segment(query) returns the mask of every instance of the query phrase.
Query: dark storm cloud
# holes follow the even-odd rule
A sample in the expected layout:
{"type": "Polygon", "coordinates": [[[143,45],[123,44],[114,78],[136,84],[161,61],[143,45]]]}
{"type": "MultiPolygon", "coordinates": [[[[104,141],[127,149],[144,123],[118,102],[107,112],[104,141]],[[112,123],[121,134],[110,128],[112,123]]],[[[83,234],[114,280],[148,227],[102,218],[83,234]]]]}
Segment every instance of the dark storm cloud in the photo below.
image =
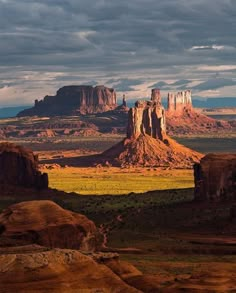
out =
{"type": "MultiPolygon", "coordinates": [[[[17,71],[33,70],[49,72],[64,72],[65,76],[58,76],[45,82],[50,88],[55,87],[63,82],[75,82],[77,75],[82,78],[80,82],[94,80],[106,75],[110,79],[123,79],[115,84],[120,91],[131,91],[135,85],[141,85],[124,79],[143,75],[140,80],[145,82],[145,78],[151,78],[165,82],[168,78],[179,81],[194,78],[198,73],[195,68],[200,65],[227,65],[234,64],[236,57],[236,40],[235,36],[236,24],[236,0],[230,0],[144,0],[43,0],[39,1],[23,0],[0,0],[0,66],[4,66],[10,75],[14,78],[17,66],[17,71]],[[153,76],[154,69],[159,77],[153,76]]],[[[202,77],[209,80],[211,72],[207,75],[202,72],[202,77]]],[[[187,86],[187,82],[180,84],[173,84],[170,86],[187,86]]]]}
{"type": "Polygon", "coordinates": [[[215,60],[227,60],[227,54],[222,46],[236,48],[236,41],[234,35],[236,23],[235,17],[236,9],[236,2],[225,0],[215,0],[213,6],[211,0],[206,1],[186,0],[175,1],[171,0],[160,0],[136,1],[96,0],[34,1],[0,0],[0,33],[1,39],[0,52],[1,56],[0,61],[4,64],[49,64],[79,65],[104,69],[114,66],[121,69],[124,63],[131,67],[150,67],[150,62],[156,66],[170,65],[159,58],[163,55],[172,54],[176,55],[171,60],[172,64],[176,63],[191,64],[191,59],[195,59],[198,55],[198,51],[216,51],[215,55],[210,52],[205,52],[204,59],[210,56],[215,60]],[[177,54],[183,54],[182,58],[177,54]]]}

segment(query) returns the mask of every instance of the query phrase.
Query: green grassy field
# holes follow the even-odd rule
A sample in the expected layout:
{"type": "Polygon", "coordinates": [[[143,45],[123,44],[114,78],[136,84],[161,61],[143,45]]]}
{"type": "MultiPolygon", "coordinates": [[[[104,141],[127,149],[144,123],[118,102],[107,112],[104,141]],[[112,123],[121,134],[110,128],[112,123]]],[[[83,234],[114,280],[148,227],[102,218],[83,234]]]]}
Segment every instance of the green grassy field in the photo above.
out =
{"type": "Polygon", "coordinates": [[[155,190],[177,189],[182,188],[190,188],[194,186],[193,177],[193,170],[158,170],[154,171],[149,169],[142,170],[132,170],[132,171],[115,168],[108,168],[110,169],[103,168],[98,170],[95,168],[64,168],[60,169],[48,170],[50,187],[69,192],[73,192],[86,195],[94,195],[111,194],[116,195],[120,194],[139,193],[155,190]]]}

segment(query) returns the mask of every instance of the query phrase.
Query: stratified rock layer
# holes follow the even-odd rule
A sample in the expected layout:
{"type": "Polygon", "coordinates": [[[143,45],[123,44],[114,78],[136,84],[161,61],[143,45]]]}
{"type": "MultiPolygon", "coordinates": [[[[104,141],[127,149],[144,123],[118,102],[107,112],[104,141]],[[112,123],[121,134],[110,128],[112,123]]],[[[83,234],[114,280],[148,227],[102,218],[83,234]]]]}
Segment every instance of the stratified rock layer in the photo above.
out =
{"type": "Polygon", "coordinates": [[[169,114],[175,114],[182,115],[184,111],[188,111],[192,109],[192,104],[191,91],[189,90],[185,90],[187,91],[183,91],[176,93],[168,93],[168,110],[167,110],[169,114]]]}
{"type": "Polygon", "coordinates": [[[0,185],[11,185],[21,187],[35,188],[40,189],[44,189],[48,188],[48,177],[46,173],[42,174],[38,169],[38,156],[34,155],[32,151],[20,146],[15,145],[10,143],[0,143],[0,185]]]}
{"type": "Polygon", "coordinates": [[[225,121],[216,120],[200,113],[193,108],[192,103],[191,90],[187,90],[176,93],[168,93],[168,102],[166,114],[167,132],[170,135],[193,134],[218,132],[219,131],[230,130],[231,126],[229,122],[225,121]]]}
{"type": "Polygon", "coordinates": [[[235,197],[236,195],[236,154],[209,154],[202,158],[199,164],[195,164],[194,168],[195,186],[195,200],[217,200],[235,197]]]}
{"type": "Polygon", "coordinates": [[[99,264],[90,257],[83,254],[78,251],[57,249],[49,250],[38,247],[32,248],[30,253],[20,253],[20,248],[18,253],[11,252],[0,255],[0,292],[16,292],[20,293],[37,292],[43,293],[50,292],[54,293],[99,292],[109,293],[112,292],[125,292],[135,293],[142,292],[126,284],[123,280],[104,264],[99,264]]]}
{"type": "Polygon", "coordinates": [[[62,208],[53,202],[46,200],[42,200],[40,201],[33,201],[23,202],[10,206],[0,214],[0,246],[11,246],[31,244],[37,244],[48,247],[79,249],[85,251],[97,251],[101,246],[104,238],[99,234],[95,224],[86,217],[80,214],[69,211],[62,208]]]}
{"type": "Polygon", "coordinates": [[[55,96],[47,96],[41,101],[36,100],[33,108],[27,109],[23,111],[18,114],[19,117],[26,116],[35,116],[33,115],[42,116],[69,115],[95,113],[99,113],[115,109],[117,107],[116,94],[114,89],[103,86],[98,86],[94,87],[90,86],[85,86],[67,86],[60,88],[55,96]]]}
{"type": "Polygon", "coordinates": [[[130,108],[128,115],[127,138],[134,139],[138,138],[141,134],[145,135],[146,134],[154,138],[163,140],[165,133],[166,128],[165,115],[165,111],[160,102],[160,100],[153,100],[151,101],[137,101],[134,108],[130,108]]]}

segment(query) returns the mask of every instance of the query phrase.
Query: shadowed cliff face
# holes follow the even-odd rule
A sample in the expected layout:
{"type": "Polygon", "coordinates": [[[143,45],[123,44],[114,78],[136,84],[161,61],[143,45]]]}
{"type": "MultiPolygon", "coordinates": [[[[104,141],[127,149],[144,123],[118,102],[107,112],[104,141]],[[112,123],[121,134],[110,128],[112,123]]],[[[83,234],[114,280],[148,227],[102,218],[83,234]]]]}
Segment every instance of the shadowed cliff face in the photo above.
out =
{"type": "Polygon", "coordinates": [[[60,88],[55,96],[47,96],[42,100],[38,101],[37,99],[35,102],[35,107],[21,111],[18,115],[18,117],[29,116],[35,116],[33,115],[42,116],[69,115],[95,113],[99,113],[115,109],[117,107],[116,94],[114,89],[103,86],[98,86],[94,87],[90,86],[67,86],[60,88]]]}
{"type": "Polygon", "coordinates": [[[202,158],[199,164],[195,164],[194,168],[195,186],[195,199],[200,200],[217,200],[235,197],[236,195],[236,154],[209,154],[202,158]]]}
{"type": "Polygon", "coordinates": [[[0,143],[0,185],[7,185],[27,187],[31,188],[44,189],[48,188],[48,178],[47,174],[42,174],[38,169],[38,157],[34,155],[32,151],[16,145],[9,143],[0,143]]]}

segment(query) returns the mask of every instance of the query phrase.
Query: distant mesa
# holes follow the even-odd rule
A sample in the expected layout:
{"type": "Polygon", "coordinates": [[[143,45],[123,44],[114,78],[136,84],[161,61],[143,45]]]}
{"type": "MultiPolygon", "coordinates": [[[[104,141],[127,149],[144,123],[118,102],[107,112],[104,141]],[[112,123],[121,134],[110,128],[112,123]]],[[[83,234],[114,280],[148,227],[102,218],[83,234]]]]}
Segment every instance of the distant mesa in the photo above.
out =
{"type": "Polygon", "coordinates": [[[38,156],[34,155],[32,151],[20,146],[10,143],[1,143],[0,146],[0,189],[10,185],[11,186],[40,189],[48,189],[48,178],[47,174],[40,172],[38,168],[38,156]]]}
{"type": "Polygon", "coordinates": [[[85,216],[62,208],[53,202],[48,200],[40,200],[38,201],[31,201],[23,202],[10,206],[0,214],[0,226],[2,230],[0,234],[0,246],[14,246],[36,244],[52,248],[56,248],[79,249],[85,251],[95,251],[100,250],[104,238],[100,234],[94,223],[85,216]]]}
{"type": "Polygon", "coordinates": [[[168,136],[166,133],[166,117],[165,110],[161,102],[161,97],[159,89],[153,89],[152,91],[151,100],[147,101],[137,101],[134,107],[129,109],[128,116],[127,136],[124,140],[103,153],[102,156],[103,160],[108,161],[113,164],[117,164],[123,166],[159,166],[189,168],[196,162],[198,162],[202,156],[200,153],[191,150],[179,144],[168,136]]]}
{"type": "Polygon", "coordinates": [[[176,93],[168,93],[167,104],[166,118],[167,124],[167,132],[169,135],[180,134],[190,134],[209,133],[221,131],[225,129],[230,130],[231,126],[229,122],[225,121],[216,120],[200,113],[195,110],[192,104],[192,98],[190,89],[176,93]]]}
{"type": "Polygon", "coordinates": [[[185,90],[187,91],[184,91],[176,93],[168,93],[168,99],[167,97],[168,106],[167,110],[168,114],[183,115],[183,112],[190,111],[193,109],[192,104],[191,91],[189,90],[185,90]]]}
{"type": "Polygon", "coordinates": [[[198,163],[194,165],[195,189],[195,200],[216,200],[235,199],[236,193],[236,154],[208,154],[198,163]]]}
{"type": "Polygon", "coordinates": [[[17,117],[30,116],[47,116],[87,114],[100,113],[115,109],[117,106],[116,91],[112,88],[108,88],[104,86],[98,86],[94,87],[85,85],[77,86],[64,86],[58,90],[55,96],[45,96],[43,100],[35,100],[35,104],[32,108],[24,110],[18,113],[17,117]]]}

